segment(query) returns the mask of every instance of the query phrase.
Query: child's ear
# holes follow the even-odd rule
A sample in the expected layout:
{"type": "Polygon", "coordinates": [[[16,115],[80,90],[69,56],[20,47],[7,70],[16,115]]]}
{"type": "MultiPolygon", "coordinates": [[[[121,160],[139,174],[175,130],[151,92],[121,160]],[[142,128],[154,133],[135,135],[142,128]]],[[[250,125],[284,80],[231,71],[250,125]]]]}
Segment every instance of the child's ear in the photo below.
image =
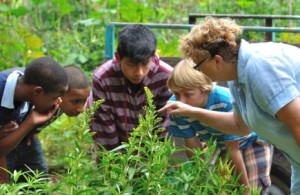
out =
{"type": "Polygon", "coordinates": [[[118,62],[120,62],[120,56],[118,52],[115,52],[115,57],[118,62]]]}
{"type": "Polygon", "coordinates": [[[37,96],[44,93],[44,91],[42,87],[40,86],[34,86],[33,89],[33,95],[37,96]]]}

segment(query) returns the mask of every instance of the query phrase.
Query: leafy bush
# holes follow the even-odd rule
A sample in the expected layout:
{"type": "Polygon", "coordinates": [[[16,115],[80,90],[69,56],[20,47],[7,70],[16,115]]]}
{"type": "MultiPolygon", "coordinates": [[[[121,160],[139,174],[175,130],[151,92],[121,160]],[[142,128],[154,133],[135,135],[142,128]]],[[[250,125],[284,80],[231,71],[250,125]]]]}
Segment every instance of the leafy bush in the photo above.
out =
{"type": "MultiPolygon", "coordinates": [[[[188,24],[188,15],[191,13],[227,14],[294,15],[300,14],[299,3],[300,0],[285,2],[278,0],[273,1],[267,0],[237,0],[239,1],[204,0],[200,2],[197,0],[190,0],[184,3],[179,0],[168,1],[158,0],[154,1],[142,0],[121,0],[123,1],[105,0],[30,0],[0,0],[0,18],[1,22],[0,31],[0,67],[3,69],[20,66],[24,66],[34,58],[46,55],[51,56],[63,65],[72,64],[76,64],[80,66],[88,72],[93,71],[98,65],[102,63],[105,57],[104,51],[105,39],[105,28],[109,22],[153,23],[176,24],[188,24]]],[[[161,56],[180,56],[177,50],[179,37],[187,32],[182,30],[159,29],[155,32],[158,38],[158,48],[161,56]]],[[[294,40],[289,33],[285,36],[281,36],[281,33],[276,33],[276,41],[295,43],[300,39],[292,32],[292,37],[296,36],[294,40]]],[[[299,21],[275,20],[273,26],[287,26],[285,27],[299,26],[299,21]]],[[[245,33],[245,38],[255,41],[260,41],[264,40],[264,33],[245,33]]],[[[264,20],[252,20],[248,19],[240,22],[242,25],[251,26],[264,26],[264,20]]]]}
{"type": "MultiPolygon", "coordinates": [[[[11,193],[16,194],[20,193],[28,194],[32,193],[37,194],[47,193],[64,194],[240,194],[244,192],[244,187],[238,184],[238,178],[226,162],[219,160],[216,166],[212,166],[209,161],[215,148],[213,144],[205,151],[195,150],[195,156],[206,155],[205,160],[201,158],[195,158],[189,161],[179,161],[171,156],[178,150],[174,145],[168,136],[161,138],[156,133],[164,130],[156,124],[162,119],[156,117],[156,112],[155,107],[152,102],[152,95],[149,89],[145,88],[147,96],[148,106],[144,107],[146,114],[139,117],[140,124],[132,133],[128,143],[124,143],[119,147],[111,151],[107,151],[103,148],[99,151],[92,150],[93,146],[92,133],[89,132],[89,121],[95,109],[101,104],[101,100],[96,103],[92,109],[87,111],[81,115],[82,119],[73,129],[76,133],[72,140],[65,149],[65,154],[63,167],[65,171],[51,177],[57,179],[49,181],[39,178],[39,174],[35,172],[34,176],[27,176],[27,183],[20,183],[4,184],[0,186],[0,190],[1,194],[7,194],[11,193]],[[96,163],[95,158],[101,158],[100,162],[96,163]]],[[[14,173],[15,182],[21,174],[27,175],[25,173],[14,173]]]]}

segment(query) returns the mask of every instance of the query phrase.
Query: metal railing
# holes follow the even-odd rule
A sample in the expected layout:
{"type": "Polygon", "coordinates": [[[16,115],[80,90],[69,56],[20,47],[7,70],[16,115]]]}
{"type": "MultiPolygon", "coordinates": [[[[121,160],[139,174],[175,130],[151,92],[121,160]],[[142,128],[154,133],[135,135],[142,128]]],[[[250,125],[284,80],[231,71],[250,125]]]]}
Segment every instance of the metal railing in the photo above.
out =
{"type": "MultiPolygon", "coordinates": [[[[206,14],[193,13],[189,14],[189,24],[196,24],[198,18],[204,18],[208,16],[219,18],[223,18],[242,19],[252,19],[265,20],[265,27],[274,27],[274,20],[287,20],[291,21],[292,20],[300,20],[300,16],[296,15],[257,15],[237,14],[206,14]]],[[[275,37],[275,32],[278,32],[276,31],[266,31],[265,38],[268,41],[274,41],[275,37]]]]}
{"type": "MultiPolygon", "coordinates": [[[[114,49],[115,41],[115,36],[116,30],[114,30],[118,27],[123,27],[130,24],[135,24],[133,23],[112,22],[107,25],[105,35],[105,60],[108,60],[113,58],[114,57],[115,47],[114,49]]],[[[248,26],[242,26],[243,30],[246,31],[267,32],[287,32],[300,33],[300,28],[296,28],[276,27],[268,27],[248,26]]],[[[138,23],[144,25],[150,28],[169,29],[178,29],[189,30],[195,25],[191,24],[166,24],[146,23],[138,23]]]]}

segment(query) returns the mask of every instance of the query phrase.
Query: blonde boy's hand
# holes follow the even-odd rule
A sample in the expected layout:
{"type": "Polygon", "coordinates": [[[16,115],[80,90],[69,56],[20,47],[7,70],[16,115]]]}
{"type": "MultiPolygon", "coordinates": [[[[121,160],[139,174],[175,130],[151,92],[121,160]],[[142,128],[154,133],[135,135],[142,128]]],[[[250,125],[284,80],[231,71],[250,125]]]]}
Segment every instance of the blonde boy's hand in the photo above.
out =
{"type": "Polygon", "coordinates": [[[18,127],[19,127],[17,123],[13,121],[11,121],[5,125],[0,127],[0,139],[4,138],[5,137],[9,134],[18,129],[18,127]]]}

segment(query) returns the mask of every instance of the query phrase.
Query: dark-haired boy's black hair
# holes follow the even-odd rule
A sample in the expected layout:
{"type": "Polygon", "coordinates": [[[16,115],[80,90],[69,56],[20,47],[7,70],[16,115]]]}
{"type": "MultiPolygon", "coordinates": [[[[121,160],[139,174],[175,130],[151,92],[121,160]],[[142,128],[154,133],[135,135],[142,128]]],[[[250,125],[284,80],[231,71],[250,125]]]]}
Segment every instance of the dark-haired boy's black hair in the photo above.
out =
{"type": "Polygon", "coordinates": [[[157,44],[155,35],[154,34],[148,27],[138,24],[132,24],[134,25],[129,25],[127,26],[118,33],[118,44],[117,51],[121,59],[124,57],[128,57],[129,59],[135,63],[144,63],[148,61],[150,57],[154,56],[156,49],[156,44],[157,44]]]}
{"type": "Polygon", "coordinates": [[[60,92],[58,93],[64,92],[66,86],[68,86],[68,77],[66,72],[64,68],[57,63],[56,61],[49,57],[42,57],[34,60],[30,63],[29,63],[25,69],[24,74],[24,80],[25,84],[41,86],[43,89],[45,93],[56,92],[60,92]]]}
{"type": "Polygon", "coordinates": [[[69,82],[68,90],[73,89],[85,89],[89,87],[89,80],[87,76],[86,75],[83,70],[76,66],[71,64],[64,67],[67,73],[69,82]]]}

